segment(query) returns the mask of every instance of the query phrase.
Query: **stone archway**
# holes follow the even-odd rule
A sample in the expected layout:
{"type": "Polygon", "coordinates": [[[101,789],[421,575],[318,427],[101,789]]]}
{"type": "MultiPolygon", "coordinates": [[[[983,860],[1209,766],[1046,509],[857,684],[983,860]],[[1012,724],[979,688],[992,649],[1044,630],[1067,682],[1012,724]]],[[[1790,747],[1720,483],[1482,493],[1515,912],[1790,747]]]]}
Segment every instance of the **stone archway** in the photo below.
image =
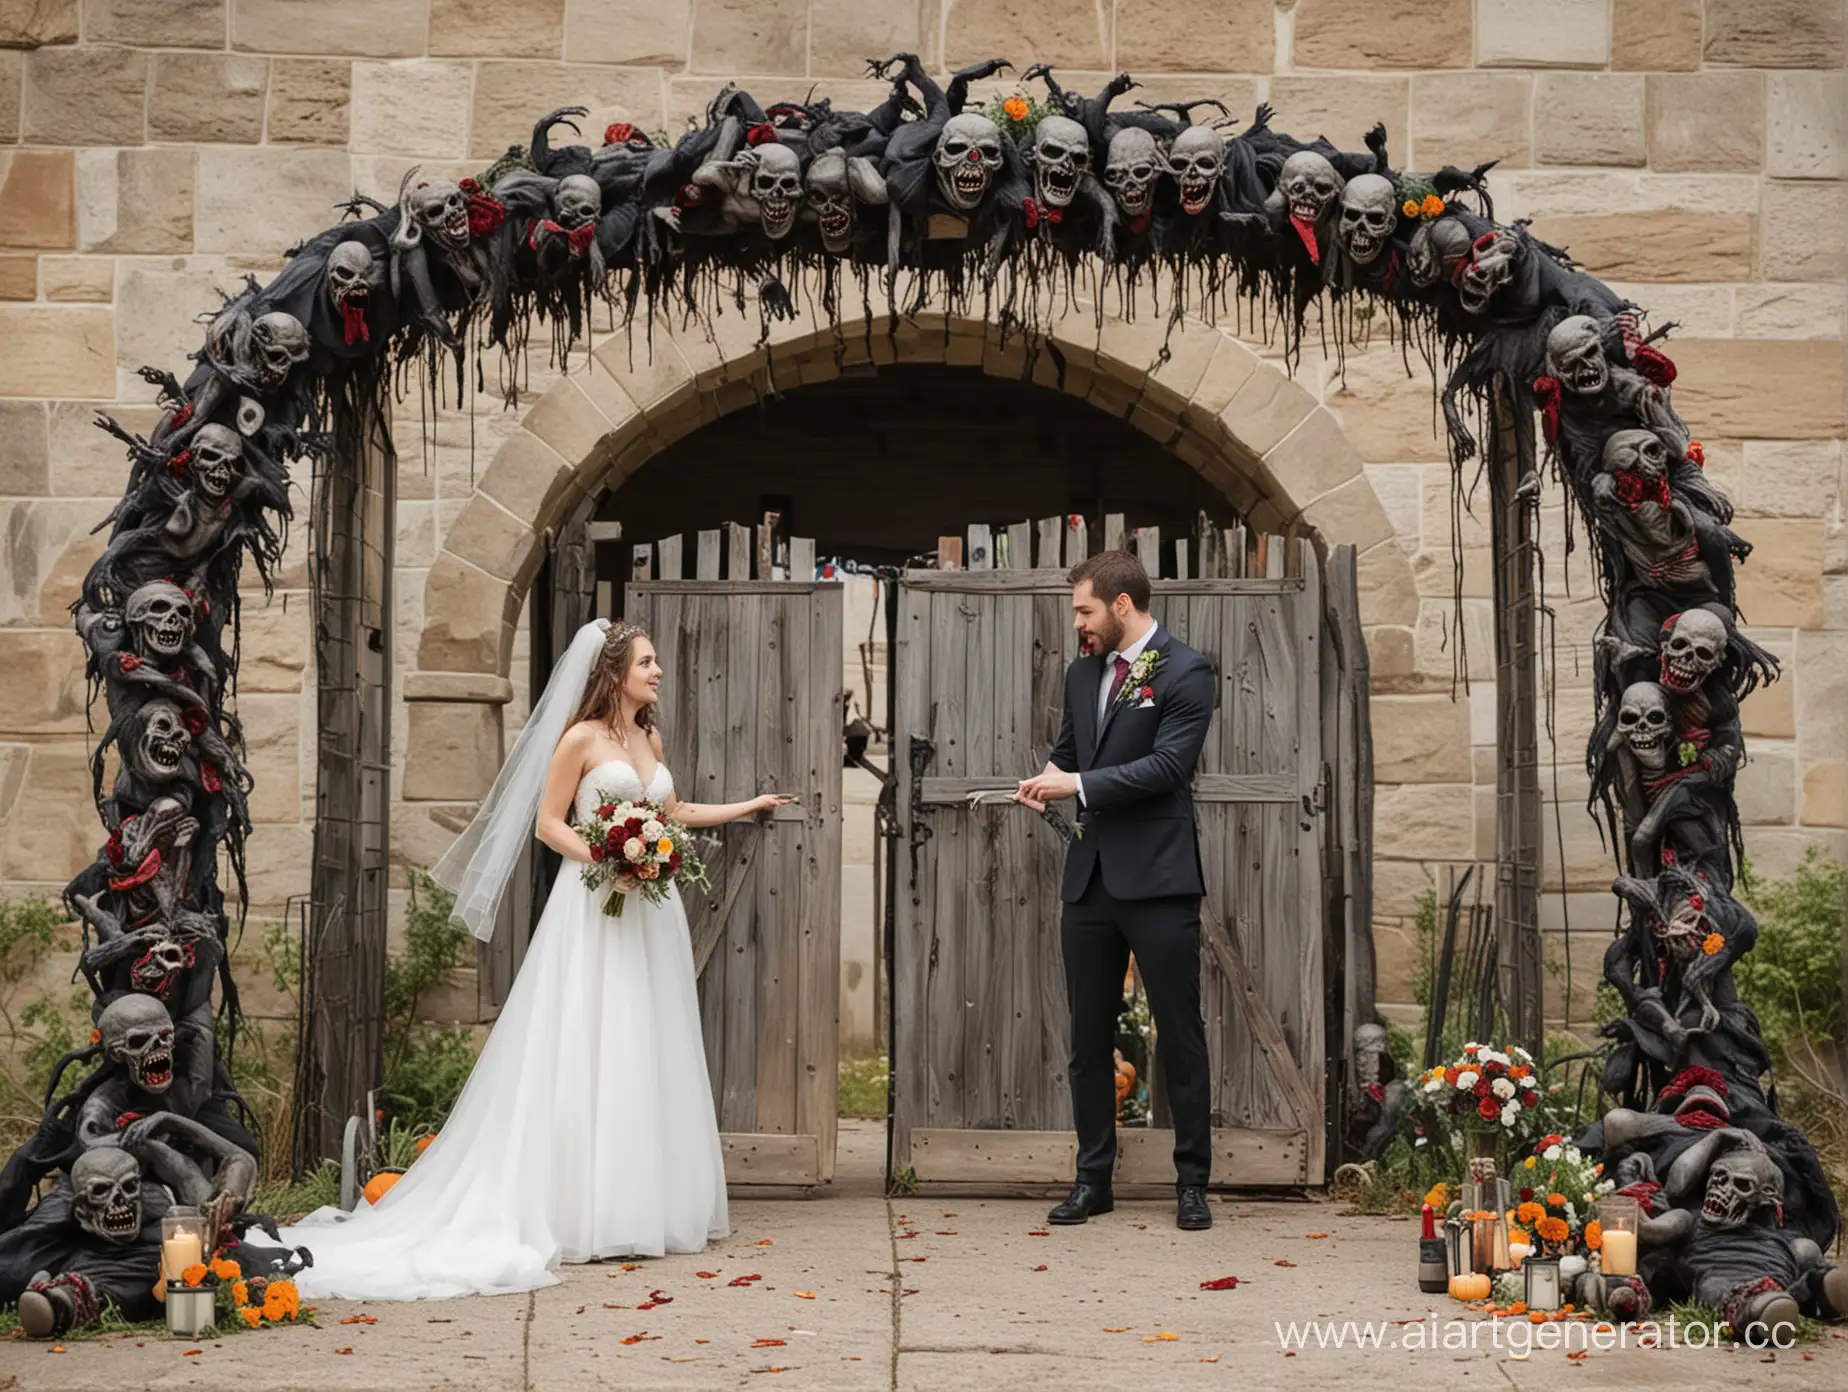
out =
{"type": "MultiPolygon", "coordinates": [[[[923,312],[888,336],[884,321],[844,323],[838,333],[811,315],[777,325],[759,346],[754,316],[726,315],[702,331],[670,332],[657,321],[652,339],[613,337],[592,352],[588,368],[557,379],[498,450],[428,572],[416,669],[403,682],[410,723],[402,796],[409,802],[466,803],[482,797],[502,759],[501,709],[514,695],[510,675],[518,614],[545,555],[546,535],[588,497],[618,485],[663,447],[712,420],[755,403],[766,389],[790,390],[834,378],[853,364],[947,363],[1017,380],[1028,368],[1027,349],[1017,334],[1006,343],[983,321],[923,312]]],[[[1227,331],[1190,319],[1168,336],[1161,320],[1096,322],[1087,308],[1075,307],[1048,331],[1052,348],[1034,356],[1029,380],[1086,400],[1156,439],[1220,489],[1256,531],[1306,532],[1357,547],[1361,594],[1412,594],[1410,568],[1384,508],[1338,418],[1303,385],[1227,331]]],[[[1401,615],[1368,614],[1369,623],[1401,621],[1401,615]]]]}

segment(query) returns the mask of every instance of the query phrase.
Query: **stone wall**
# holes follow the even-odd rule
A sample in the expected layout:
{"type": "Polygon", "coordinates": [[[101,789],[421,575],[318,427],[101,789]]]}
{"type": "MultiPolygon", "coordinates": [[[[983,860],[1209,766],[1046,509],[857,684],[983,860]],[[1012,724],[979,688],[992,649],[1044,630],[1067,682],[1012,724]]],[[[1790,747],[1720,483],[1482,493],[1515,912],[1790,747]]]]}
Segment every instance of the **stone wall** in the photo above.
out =
{"type": "MultiPolygon", "coordinates": [[[[1064,83],[1090,89],[1119,67],[1144,77],[1147,100],[1219,94],[1238,113],[1268,99],[1284,129],[1354,146],[1373,119],[1386,121],[1399,167],[1501,160],[1490,183],[1502,218],[1519,216],[1662,317],[1677,320],[1678,401],[1758,551],[1740,571],[1741,602],[1758,638],[1786,659],[1786,679],[1745,705],[1753,756],[1739,790],[1754,864],[1780,874],[1811,845],[1848,853],[1848,531],[1843,527],[1844,10],[1832,0],[816,0],[0,0],[0,572],[0,879],[7,891],[54,890],[94,852],[80,655],[65,614],[125,475],[122,453],[88,422],[99,406],[141,430],[153,423],[140,364],[179,368],[200,337],[195,318],[246,270],[267,276],[291,241],[326,224],[354,188],[389,198],[411,164],[456,177],[494,157],[553,105],[591,105],[593,131],[614,118],[675,132],[731,77],[767,98],[816,90],[862,105],[882,92],[860,78],[863,58],[913,48],[938,69],[997,54],[1055,64],[1064,83]]],[[[1376,568],[1364,601],[1375,679],[1379,943],[1384,997],[1405,998],[1413,949],[1408,915],[1438,865],[1492,849],[1493,706],[1486,526],[1454,511],[1426,370],[1383,342],[1336,365],[1309,351],[1296,376],[1357,447],[1379,507],[1322,511],[1331,539],[1397,547],[1408,564],[1376,568]],[[1453,668],[1476,679],[1452,701],[1453,668]]],[[[401,407],[397,646],[400,862],[430,864],[446,835],[430,804],[472,796],[520,711],[492,704],[525,688],[519,667],[473,711],[421,664],[457,636],[424,634],[426,604],[483,593],[478,634],[499,636],[502,606],[478,570],[434,563],[447,543],[497,510],[469,507],[484,469],[522,421],[492,398],[471,411],[401,407]]],[[[239,701],[257,781],[252,907],[271,914],[306,886],[312,715],[305,572],[298,547],[273,599],[246,603],[239,701]]],[[[1573,981],[1556,980],[1549,1013],[1584,1019],[1611,912],[1608,857],[1583,809],[1582,748],[1590,716],[1589,626],[1601,610],[1553,495],[1545,515],[1548,599],[1556,615],[1559,848],[1547,860],[1548,955],[1562,965],[1569,919],[1573,981]]],[[[474,989],[462,982],[447,1009],[468,1015],[474,989]]],[[[527,403],[551,380],[535,363],[527,403]]],[[[262,1009],[260,972],[240,973],[262,1009]]]]}

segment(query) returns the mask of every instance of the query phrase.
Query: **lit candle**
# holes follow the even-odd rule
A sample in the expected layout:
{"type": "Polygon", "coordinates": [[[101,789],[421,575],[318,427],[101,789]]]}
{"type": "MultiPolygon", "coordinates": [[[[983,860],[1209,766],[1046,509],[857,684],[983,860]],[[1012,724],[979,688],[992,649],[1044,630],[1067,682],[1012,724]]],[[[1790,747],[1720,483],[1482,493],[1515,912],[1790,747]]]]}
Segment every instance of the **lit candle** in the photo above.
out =
{"type": "Polygon", "coordinates": [[[1513,1269],[1519,1269],[1532,1250],[1529,1244],[1514,1242],[1510,1242],[1508,1248],[1513,1269]]]}
{"type": "Polygon", "coordinates": [[[168,1281],[177,1282],[182,1279],[182,1273],[189,1267],[202,1264],[202,1239],[194,1232],[178,1232],[164,1239],[162,1245],[164,1271],[168,1281]]]}
{"type": "Polygon", "coordinates": [[[1601,1251],[1601,1270],[1606,1275],[1634,1275],[1637,1268],[1637,1236],[1635,1232],[1623,1230],[1607,1230],[1603,1235],[1601,1251]]]}

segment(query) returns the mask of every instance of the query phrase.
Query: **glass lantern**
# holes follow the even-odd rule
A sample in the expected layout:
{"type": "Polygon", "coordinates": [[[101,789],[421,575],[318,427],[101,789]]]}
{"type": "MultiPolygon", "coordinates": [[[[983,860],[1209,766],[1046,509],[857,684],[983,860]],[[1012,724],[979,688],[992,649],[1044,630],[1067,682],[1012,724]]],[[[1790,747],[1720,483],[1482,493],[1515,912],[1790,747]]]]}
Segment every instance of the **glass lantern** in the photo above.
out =
{"type": "Polygon", "coordinates": [[[1521,1267],[1524,1280],[1524,1299],[1529,1311],[1546,1312],[1558,1310],[1562,1304],[1562,1281],[1559,1257],[1550,1256],[1528,1256],[1521,1267]]]}
{"type": "Polygon", "coordinates": [[[1628,1195],[1612,1194],[1598,1200],[1598,1220],[1603,1233],[1600,1253],[1602,1273],[1607,1276],[1629,1276],[1637,1273],[1638,1239],[1641,1217],[1641,1206],[1638,1200],[1628,1195]]]}
{"type": "Polygon", "coordinates": [[[162,1274],[169,1286],[180,1283],[186,1268],[205,1264],[206,1219],[198,1208],[175,1205],[162,1218],[162,1274]]]}

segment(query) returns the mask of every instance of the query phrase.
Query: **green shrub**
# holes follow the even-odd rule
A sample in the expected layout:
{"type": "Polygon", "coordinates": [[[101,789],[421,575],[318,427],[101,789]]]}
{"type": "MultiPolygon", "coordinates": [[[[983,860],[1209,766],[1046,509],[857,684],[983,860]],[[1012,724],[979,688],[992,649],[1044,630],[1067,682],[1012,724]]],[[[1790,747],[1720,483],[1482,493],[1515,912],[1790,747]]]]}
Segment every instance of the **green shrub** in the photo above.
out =
{"type": "Polygon", "coordinates": [[[1842,1039],[1843,1021],[1842,959],[1845,915],[1845,867],[1825,861],[1812,846],[1792,879],[1768,882],[1755,877],[1748,862],[1742,869],[1738,896],[1759,918],[1757,946],[1732,969],[1741,996],[1757,1015],[1766,1044],[1780,1070],[1791,1065],[1793,1051],[1808,1052],[1842,1039]]]}
{"type": "Polygon", "coordinates": [[[388,1118],[417,1134],[439,1130],[467,1079],[475,1060],[472,1032],[468,1028],[434,1026],[416,1018],[426,995],[461,964],[472,939],[464,925],[451,919],[455,897],[423,873],[412,875],[404,949],[387,959],[383,983],[382,1066],[378,1102],[388,1118]]]}

